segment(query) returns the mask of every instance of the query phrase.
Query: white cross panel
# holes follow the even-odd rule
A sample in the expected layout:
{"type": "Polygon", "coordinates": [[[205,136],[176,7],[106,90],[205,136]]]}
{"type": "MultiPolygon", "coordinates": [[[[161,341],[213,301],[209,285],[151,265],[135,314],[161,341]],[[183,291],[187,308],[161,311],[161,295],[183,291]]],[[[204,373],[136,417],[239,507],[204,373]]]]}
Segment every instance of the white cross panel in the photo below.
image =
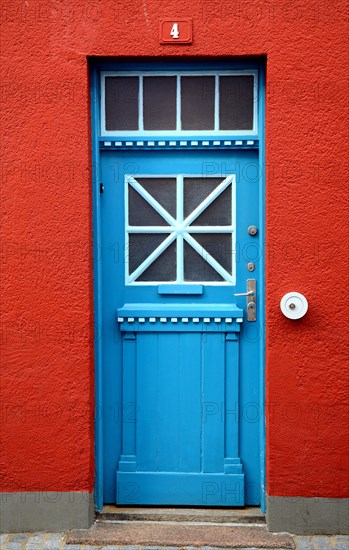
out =
{"type": "Polygon", "coordinates": [[[125,174],[125,218],[126,222],[125,229],[125,279],[127,285],[154,285],[161,284],[165,281],[137,281],[137,279],[175,240],[177,244],[177,279],[172,283],[193,284],[193,280],[189,282],[184,281],[184,240],[225,280],[221,282],[194,281],[201,284],[219,285],[230,284],[235,285],[236,273],[235,259],[234,255],[236,238],[236,179],[235,174],[227,175],[217,187],[184,219],[184,178],[199,177],[196,175],[138,175],[138,179],[145,178],[149,179],[170,178],[176,179],[177,217],[175,218],[148,192],[134,176],[125,174]],[[232,191],[232,200],[231,225],[217,226],[195,226],[191,225],[218,196],[231,185],[232,191]],[[157,233],[169,233],[165,240],[130,274],[128,266],[129,237],[130,233],[152,234],[157,233]],[[199,243],[190,233],[199,233],[232,234],[232,273],[227,272],[213,256],[204,248],[199,243]],[[170,225],[166,226],[129,226],[129,185],[170,225]]]}

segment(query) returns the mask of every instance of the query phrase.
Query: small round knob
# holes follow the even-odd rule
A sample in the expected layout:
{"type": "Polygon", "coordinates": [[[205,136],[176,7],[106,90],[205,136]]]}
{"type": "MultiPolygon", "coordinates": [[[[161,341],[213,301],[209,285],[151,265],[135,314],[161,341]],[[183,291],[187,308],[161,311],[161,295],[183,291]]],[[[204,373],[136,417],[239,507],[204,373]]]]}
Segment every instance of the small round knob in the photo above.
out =
{"type": "Polygon", "coordinates": [[[258,228],[256,226],[252,225],[248,227],[248,231],[249,235],[254,236],[258,233],[258,228]]]}

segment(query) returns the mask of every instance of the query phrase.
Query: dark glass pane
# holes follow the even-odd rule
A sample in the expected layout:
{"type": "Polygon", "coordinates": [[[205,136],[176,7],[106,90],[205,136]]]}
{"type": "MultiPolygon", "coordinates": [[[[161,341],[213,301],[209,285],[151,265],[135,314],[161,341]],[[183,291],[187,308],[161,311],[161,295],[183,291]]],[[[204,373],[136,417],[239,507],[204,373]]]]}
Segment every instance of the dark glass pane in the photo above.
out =
{"type": "Polygon", "coordinates": [[[142,263],[165,239],[169,235],[165,234],[129,234],[129,274],[133,273],[142,263]]]}
{"type": "Polygon", "coordinates": [[[176,217],[176,178],[137,178],[137,180],[169,213],[174,217],[176,217]]]}
{"type": "Polygon", "coordinates": [[[106,126],[106,130],[138,130],[138,105],[139,81],[139,77],[105,77],[105,104],[106,126]]]}
{"type": "Polygon", "coordinates": [[[232,205],[231,188],[231,184],[194,220],[191,226],[195,226],[199,225],[204,226],[217,226],[231,225],[232,221],[231,211],[232,205]]]}
{"type": "Polygon", "coordinates": [[[214,129],[214,115],[215,93],[215,76],[181,77],[181,122],[183,130],[210,130],[214,129]]]}
{"type": "Polygon", "coordinates": [[[253,113],[254,101],[253,94],[254,80],[253,76],[221,76],[220,81],[219,92],[220,130],[253,130],[253,113]]]}
{"type": "Polygon", "coordinates": [[[202,258],[191,246],[191,245],[184,241],[184,280],[186,281],[197,282],[222,281],[224,280],[219,273],[210,266],[207,261],[202,258]]]}
{"type": "Polygon", "coordinates": [[[134,226],[152,226],[154,225],[167,226],[168,224],[161,215],[157,213],[154,209],[133,187],[129,185],[128,192],[129,190],[129,225],[134,226]]]}
{"type": "Polygon", "coordinates": [[[232,239],[231,234],[219,234],[215,233],[211,234],[205,234],[191,233],[191,235],[213,258],[227,271],[231,274],[232,270],[232,239]]]}
{"type": "Polygon", "coordinates": [[[192,178],[184,178],[184,216],[185,218],[194,211],[197,206],[202,203],[205,198],[223,181],[223,177],[217,178],[213,178],[196,177],[192,178]]]}
{"type": "Polygon", "coordinates": [[[137,279],[137,281],[155,281],[153,282],[162,281],[176,281],[176,242],[173,242],[137,279]]]}
{"type": "Polygon", "coordinates": [[[176,77],[158,76],[160,77],[144,77],[143,82],[143,104],[144,126],[144,130],[176,130],[176,77]]]}

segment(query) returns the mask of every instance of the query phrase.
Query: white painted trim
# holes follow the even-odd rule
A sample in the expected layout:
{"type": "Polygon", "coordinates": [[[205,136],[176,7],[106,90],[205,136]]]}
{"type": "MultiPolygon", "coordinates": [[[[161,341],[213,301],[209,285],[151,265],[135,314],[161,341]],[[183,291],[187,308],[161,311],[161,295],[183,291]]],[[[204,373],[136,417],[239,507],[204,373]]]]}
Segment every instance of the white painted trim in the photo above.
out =
{"type": "MultiPolygon", "coordinates": [[[[149,178],[156,179],[167,178],[171,178],[175,179],[178,175],[179,174],[169,173],[154,174],[148,173],[143,173],[141,174],[137,174],[136,178],[149,178]]],[[[185,178],[192,178],[205,177],[205,179],[214,178],[218,179],[218,177],[222,178],[222,180],[229,176],[233,176],[236,174],[220,175],[218,176],[214,174],[210,175],[207,175],[203,176],[202,173],[184,173],[186,174],[182,174],[184,179],[185,178]]],[[[134,176],[127,176],[130,177],[136,177],[134,176]]]]}
{"type": "Polygon", "coordinates": [[[258,69],[250,69],[228,70],[220,69],[222,70],[201,70],[187,71],[183,70],[175,71],[158,70],[150,71],[139,71],[135,70],[123,71],[101,71],[100,75],[106,77],[115,76],[174,76],[178,75],[185,76],[212,76],[216,75],[223,76],[237,76],[252,75],[254,76],[258,74],[258,69]]]}
{"type": "Polygon", "coordinates": [[[235,226],[231,225],[232,226],[195,226],[191,225],[186,228],[187,233],[231,233],[235,231],[235,226]],[[208,230],[209,227],[209,232],[208,230]]]}
{"type": "Polygon", "coordinates": [[[123,136],[135,136],[139,137],[146,136],[173,136],[178,135],[197,136],[209,134],[213,136],[232,136],[237,135],[242,136],[246,135],[253,136],[258,136],[258,70],[254,69],[247,70],[225,71],[224,70],[216,71],[131,71],[101,71],[100,75],[101,99],[100,115],[101,117],[101,136],[116,136],[119,138],[123,136]],[[189,76],[215,76],[215,99],[215,123],[214,130],[209,131],[203,130],[181,131],[181,124],[180,101],[180,88],[179,90],[180,78],[182,75],[189,76]],[[108,131],[105,127],[105,77],[136,76],[141,77],[139,86],[139,129],[131,131],[108,131]],[[219,130],[219,84],[217,85],[220,76],[253,76],[254,80],[253,89],[253,127],[249,130],[233,130],[227,131],[219,130]],[[176,107],[176,130],[151,130],[145,131],[143,124],[143,87],[141,83],[143,76],[177,76],[176,107]],[[216,106],[216,101],[218,101],[218,106],[216,106]],[[142,121],[140,121],[142,115],[142,121]]]}
{"type": "Polygon", "coordinates": [[[176,132],[181,132],[181,75],[177,73],[176,88],[176,132]]]}
{"type": "Polygon", "coordinates": [[[177,263],[176,267],[177,275],[177,280],[174,282],[177,284],[182,284],[184,281],[184,247],[183,236],[181,235],[177,235],[176,241],[177,249],[177,263]]]}
{"type": "MultiPolygon", "coordinates": [[[[177,175],[176,198],[176,212],[177,224],[182,224],[184,216],[184,190],[183,175],[177,175]]],[[[184,250],[183,235],[177,235],[177,283],[182,283],[184,280],[184,250]]]]}
{"type": "Polygon", "coordinates": [[[139,132],[143,132],[144,128],[143,104],[143,75],[140,75],[139,80],[139,95],[138,110],[138,114],[139,132]]]}
{"type": "Polygon", "coordinates": [[[248,136],[258,140],[258,132],[253,130],[221,130],[217,131],[213,130],[185,130],[177,132],[176,130],[151,130],[135,131],[137,130],[129,131],[105,131],[100,134],[100,137],[107,137],[111,136],[112,141],[118,137],[123,138],[134,137],[137,139],[144,139],[155,136],[160,138],[167,137],[177,137],[184,136],[190,138],[195,136],[200,139],[200,136],[212,136],[212,138],[217,137],[232,137],[237,136],[241,137],[248,136]]]}
{"type": "Polygon", "coordinates": [[[176,221],[156,200],[151,194],[147,192],[145,188],[132,176],[127,176],[127,181],[157,212],[159,214],[171,225],[174,226],[176,225],[176,221]]]}
{"type": "Polygon", "coordinates": [[[188,234],[184,234],[183,237],[192,247],[206,262],[210,264],[211,267],[217,271],[222,278],[231,283],[234,281],[233,276],[226,271],[209,253],[206,249],[195,240],[192,236],[188,234]]]}
{"type": "Polygon", "coordinates": [[[134,281],[152,264],[154,260],[158,258],[163,251],[175,240],[177,234],[172,233],[151,253],[133,273],[129,275],[127,282],[130,283],[134,281]]]}
{"type": "MultiPolygon", "coordinates": [[[[231,286],[235,284],[229,281],[199,281],[192,282],[194,281],[184,281],[180,284],[189,286],[195,284],[195,285],[216,286],[231,286]]],[[[126,286],[158,286],[164,284],[179,284],[176,280],[172,281],[137,281],[129,283],[126,278],[126,286]]]]}
{"type": "Polygon", "coordinates": [[[210,194],[203,202],[199,204],[197,208],[184,220],[184,226],[186,227],[193,223],[198,216],[222,193],[231,183],[235,176],[234,175],[230,175],[223,180],[210,194]]]}
{"type": "MultiPolygon", "coordinates": [[[[105,84],[106,72],[101,72],[100,75],[100,93],[101,97],[100,102],[100,132],[96,132],[102,136],[112,135],[108,132],[110,131],[106,130],[106,125],[105,98],[105,84]]],[[[116,132],[111,132],[114,133],[116,136],[116,132]]]]}
{"type": "Polygon", "coordinates": [[[215,93],[214,114],[214,129],[215,133],[219,133],[219,76],[217,73],[215,76],[215,93]]]}
{"type": "Polygon", "coordinates": [[[177,223],[183,224],[184,214],[184,180],[183,175],[178,175],[177,178],[177,185],[176,189],[177,193],[177,198],[176,207],[177,211],[176,213],[177,223]]]}
{"type": "Polygon", "coordinates": [[[170,244],[176,240],[176,280],[172,283],[183,284],[192,284],[192,282],[184,281],[184,238],[205,261],[220,274],[224,281],[196,282],[198,284],[210,285],[235,284],[236,270],[235,262],[236,230],[236,179],[235,174],[228,175],[223,180],[198,206],[184,221],[184,178],[197,177],[197,174],[193,176],[185,174],[167,176],[163,174],[147,175],[137,175],[137,179],[152,178],[176,177],[176,220],[140,184],[132,175],[125,175],[125,279],[127,285],[159,285],[161,281],[135,281],[159,256],[170,244]],[[230,226],[194,226],[190,225],[230,184],[232,188],[232,208],[231,212],[232,222],[230,226]],[[191,233],[212,233],[231,234],[232,240],[232,274],[230,274],[210,255],[208,251],[197,242],[191,233]],[[130,184],[169,224],[169,226],[129,226],[129,195],[128,190],[130,184]],[[138,233],[149,234],[161,233],[168,234],[164,240],[142,263],[132,274],[128,274],[129,235],[138,233]]]}
{"type": "Polygon", "coordinates": [[[125,284],[128,284],[129,274],[129,232],[127,229],[129,226],[129,200],[128,177],[129,176],[125,175],[124,180],[125,205],[125,239],[124,262],[125,284]]]}
{"type": "Polygon", "coordinates": [[[130,233],[170,233],[176,230],[175,229],[175,228],[171,226],[132,226],[126,225],[126,230],[130,233]]]}

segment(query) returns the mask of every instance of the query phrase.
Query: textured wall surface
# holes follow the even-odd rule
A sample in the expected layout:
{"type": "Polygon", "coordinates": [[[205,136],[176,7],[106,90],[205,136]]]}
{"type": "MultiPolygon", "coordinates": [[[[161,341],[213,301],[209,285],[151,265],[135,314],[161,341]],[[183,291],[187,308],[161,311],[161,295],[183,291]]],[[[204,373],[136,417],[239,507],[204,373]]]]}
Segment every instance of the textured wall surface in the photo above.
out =
{"type": "Polygon", "coordinates": [[[3,264],[1,279],[3,287],[2,316],[2,418],[3,424],[2,491],[34,490],[91,491],[93,484],[93,348],[91,221],[90,130],[87,56],[228,56],[267,55],[267,248],[266,252],[267,300],[266,386],[267,390],[267,478],[269,495],[348,497],[346,469],[346,329],[348,314],[345,293],[347,286],[347,172],[348,166],[346,1],[241,0],[235,3],[228,0],[100,0],[2,0],[2,135],[4,154],[2,165],[3,264]],[[194,43],[189,46],[160,46],[159,41],[159,17],[194,19],[194,43]],[[280,296],[292,289],[306,294],[310,305],[307,316],[299,322],[288,321],[279,311],[280,296]]]}

